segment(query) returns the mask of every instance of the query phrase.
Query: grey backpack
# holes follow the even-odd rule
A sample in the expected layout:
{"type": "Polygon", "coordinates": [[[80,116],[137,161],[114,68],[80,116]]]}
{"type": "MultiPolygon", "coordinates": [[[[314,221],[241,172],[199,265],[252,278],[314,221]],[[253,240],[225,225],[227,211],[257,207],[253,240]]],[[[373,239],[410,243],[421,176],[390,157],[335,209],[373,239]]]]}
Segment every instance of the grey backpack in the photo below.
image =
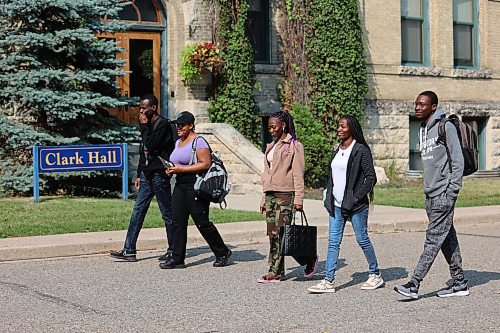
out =
{"type": "Polygon", "coordinates": [[[203,137],[199,136],[193,140],[192,147],[192,155],[189,165],[197,162],[196,153],[196,144],[198,139],[200,138],[206,142],[209,148],[211,157],[211,164],[207,171],[197,175],[195,184],[194,185],[194,189],[197,195],[210,201],[210,202],[219,203],[223,210],[222,203],[224,203],[224,208],[228,206],[225,200],[226,195],[229,193],[230,189],[228,182],[228,174],[221,159],[215,155],[207,141],[203,137]]]}

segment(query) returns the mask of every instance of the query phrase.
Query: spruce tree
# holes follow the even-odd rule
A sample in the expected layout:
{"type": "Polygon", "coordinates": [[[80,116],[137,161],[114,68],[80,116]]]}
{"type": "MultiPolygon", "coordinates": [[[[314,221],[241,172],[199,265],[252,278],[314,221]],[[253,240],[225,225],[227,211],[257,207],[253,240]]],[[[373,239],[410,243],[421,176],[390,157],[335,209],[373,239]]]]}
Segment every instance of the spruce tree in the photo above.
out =
{"type": "MultiPolygon", "coordinates": [[[[29,194],[32,187],[32,145],[54,145],[125,142],[137,137],[135,129],[124,124],[109,116],[106,108],[123,106],[129,101],[119,99],[116,77],[125,74],[118,68],[123,64],[115,58],[121,50],[113,39],[99,38],[98,34],[112,33],[127,28],[124,24],[114,20],[123,6],[122,0],[11,0],[0,3],[0,106],[0,195],[11,194],[29,194]]],[[[64,180],[75,176],[67,174],[52,174],[43,178],[42,187],[50,179],[57,178],[61,181],[58,186],[64,187],[64,180]]],[[[98,173],[79,173],[90,179],[98,173]]]]}

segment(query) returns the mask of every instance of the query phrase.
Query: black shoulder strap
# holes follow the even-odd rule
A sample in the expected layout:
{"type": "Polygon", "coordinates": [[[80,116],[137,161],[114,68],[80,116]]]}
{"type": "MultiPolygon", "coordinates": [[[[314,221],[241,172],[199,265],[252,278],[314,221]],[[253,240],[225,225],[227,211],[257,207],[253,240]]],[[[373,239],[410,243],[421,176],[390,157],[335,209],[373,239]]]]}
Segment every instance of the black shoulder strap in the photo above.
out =
{"type": "Polygon", "coordinates": [[[438,142],[441,142],[445,147],[447,155],[447,160],[449,168],[450,173],[452,172],[451,159],[451,155],[448,147],[446,141],[446,133],[445,126],[447,121],[449,121],[447,117],[443,117],[440,121],[438,125],[438,142]]]}
{"type": "Polygon", "coordinates": [[[161,121],[166,119],[164,118],[163,118],[160,114],[158,118],[155,122],[153,127],[153,131],[155,130],[160,122],[161,121]]]}
{"type": "Polygon", "coordinates": [[[438,128],[438,139],[442,144],[446,146],[446,132],[445,128],[446,122],[449,120],[445,117],[444,117],[439,121],[438,128]]]}

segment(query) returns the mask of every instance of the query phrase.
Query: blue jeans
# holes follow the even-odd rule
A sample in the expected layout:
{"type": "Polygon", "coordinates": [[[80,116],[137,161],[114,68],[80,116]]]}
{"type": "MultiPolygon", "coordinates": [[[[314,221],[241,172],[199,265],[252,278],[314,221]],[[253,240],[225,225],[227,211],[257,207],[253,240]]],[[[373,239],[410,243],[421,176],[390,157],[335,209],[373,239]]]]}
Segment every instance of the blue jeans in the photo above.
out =
{"type": "MultiPolygon", "coordinates": [[[[346,221],[342,216],[340,207],[335,207],[334,212],[335,216],[329,216],[329,232],[328,249],[326,263],[326,274],[325,279],[331,282],[335,279],[335,273],[337,266],[337,262],[340,250],[340,246],[342,239],[346,221]]],[[[350,218],[355,234],[356,240],[363,251],[369,266],[369,274],[380,274],[374,248],[369,238],[367,228],[368,208],[361,212],[350,216],[350,218]]]]}
{"type": "Polygon", "coordinates": [[[173,241],[172,207],[171,202],[171,190],[170,179],[156,173],[149,177],[147,179],[142,171],[140,174],[140,186],[131,217],[129,226],[124,246],[124,250],[130,253],[135,253],[137,240],[144,221],[145,216],[149,208],[152,199],[156,196],[157,201],[166,229],[168,245],[168,251],[171,251],[171,245],[173,241]]]}

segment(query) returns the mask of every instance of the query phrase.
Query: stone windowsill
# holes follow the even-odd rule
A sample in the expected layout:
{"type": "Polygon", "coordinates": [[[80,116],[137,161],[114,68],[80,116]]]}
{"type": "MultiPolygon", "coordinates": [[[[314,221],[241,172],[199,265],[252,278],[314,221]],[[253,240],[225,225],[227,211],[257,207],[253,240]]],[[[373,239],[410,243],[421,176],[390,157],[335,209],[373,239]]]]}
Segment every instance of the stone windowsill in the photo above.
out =
{"type": "Polygon", "coordinates": [[[484,70],[464,69],[456,68],[451,70],[451,76],[456,78],[475,79],[490,79],[494,76],[491,70],[484,70]]]}
{"type": "Polygon", "coordinates": [[[403,75],[424,76],[430,76],[437,77],[442,75],[442,71],[441,68],[435,67],[427,67],[407,66],[400,66],[399,69],[399,75],[403,75]]]}
{"type": "Polygon", "coordinates": [[[255,64],[255,70],[256,74],[282,74],[282,65],[280,64],[255,64]]]}
{"type": "MultiPolygon", "coordinates": [[[[398,73],[399,75],[420,76],[430,76],[434,77],[449,76],[444,74],[444,70],[438,67],[428,67],[406,66],[400,66],[398,73]]],[[[493,78],[493,74],[491,70],[483,70],[460,68],[451,68],[449,73],[450,77],[454,78],[473,79],[489,79],[493,78]]]]}

